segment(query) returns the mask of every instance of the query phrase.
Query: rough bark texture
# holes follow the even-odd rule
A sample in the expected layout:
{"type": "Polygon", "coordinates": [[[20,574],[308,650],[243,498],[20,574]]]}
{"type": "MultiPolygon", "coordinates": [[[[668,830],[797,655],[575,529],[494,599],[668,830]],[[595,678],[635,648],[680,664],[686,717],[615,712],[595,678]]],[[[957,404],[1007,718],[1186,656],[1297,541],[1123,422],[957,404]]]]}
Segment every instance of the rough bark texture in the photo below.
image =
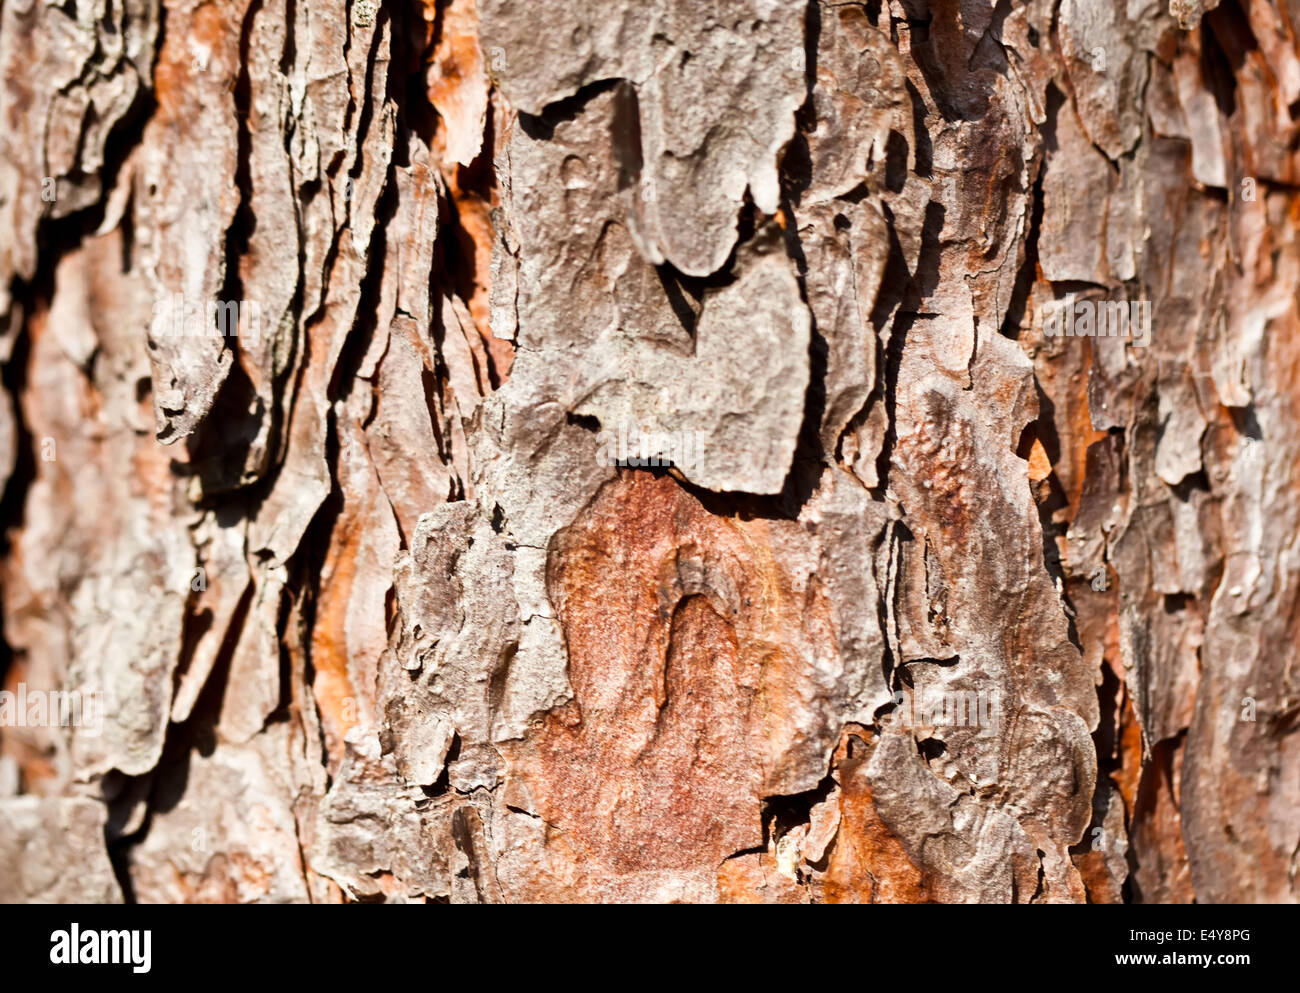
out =
{"type": "Polygon", "coordinates": [[[11,719],[0,730],[0,897],[8,900],[973,902],[1296,901],[1300,851],[1300,309],[1300,0],[716,0],[425,0],[425,5],[352,0],[0,0],[0,511],[5,529],[0,669],[7,692],[75,691],[100,703],[98,723],[11,719]],[[1042,318],[1080,302],[1151,302],[1150,338],[1055,336],[1042,318]],[[237,334],[171,333],[159,301],[241,303],[237,334]],[[970,702],[977,722],[911,705],[921,699],[970,702]]]}

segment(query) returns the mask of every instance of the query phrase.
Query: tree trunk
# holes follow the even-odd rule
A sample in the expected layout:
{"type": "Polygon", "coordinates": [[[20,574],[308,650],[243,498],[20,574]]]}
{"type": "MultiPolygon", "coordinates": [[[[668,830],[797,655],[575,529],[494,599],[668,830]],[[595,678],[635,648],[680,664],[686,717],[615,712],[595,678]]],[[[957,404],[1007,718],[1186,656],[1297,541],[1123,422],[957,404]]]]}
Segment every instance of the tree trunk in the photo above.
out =
{"type": "Polygon", "coordinates": [[[0,0],[0,479],[4,484],[0,654],[0,898],[21,901],[1295,902],[1300,851],[1300,315],[1299,0],[828,0],[311,2],[303,0],[0,0]]]}

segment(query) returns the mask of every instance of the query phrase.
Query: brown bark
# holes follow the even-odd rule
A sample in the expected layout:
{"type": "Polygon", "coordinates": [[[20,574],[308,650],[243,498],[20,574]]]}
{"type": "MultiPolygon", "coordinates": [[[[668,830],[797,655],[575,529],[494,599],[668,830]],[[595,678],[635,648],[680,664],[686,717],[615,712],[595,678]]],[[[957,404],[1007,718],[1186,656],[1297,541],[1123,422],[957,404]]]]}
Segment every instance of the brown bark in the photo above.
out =
{"type": "Polygon", "coordinates": [[[1300,680],[1295,663],[1300,536],[1299,52],[1297,0],[872,0],[868,2],[448,0],[418,4],[173,0],[0,1],[0,477],[5,540],[0,552],[0,898],[13,901],[1295,902],[1300,840],[1300,680]]]}

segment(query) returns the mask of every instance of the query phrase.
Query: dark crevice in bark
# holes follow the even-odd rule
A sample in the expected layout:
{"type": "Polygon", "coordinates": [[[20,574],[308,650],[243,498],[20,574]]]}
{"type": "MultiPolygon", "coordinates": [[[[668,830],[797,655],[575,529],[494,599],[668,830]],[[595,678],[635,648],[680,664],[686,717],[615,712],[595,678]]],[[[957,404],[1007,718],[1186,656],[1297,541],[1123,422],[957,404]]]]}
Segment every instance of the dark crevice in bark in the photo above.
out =
{"type": "MultiPolygon", "coordinates": [[[[1154,816],[1161,792],[1165,794],[1164,801],[1178,809],[1173,790],[1173,773],[1174,757],[1186,743],[1187,729],[1183,729],[1176,737],[1157,742],[1151,749],[1144,763],[1130,820],[1131,832],[1136,833],[1144,821],[1154,816]]],[[[1131,897],[1127,902],[1138,903],[1148,902],[1141,886],[1139,872],[1143,863],[1143,846],[1131,842],[1126,853],[1129,869],[1127,888],[1131,897]]]]}
{"type": "Polygon", "coordinates": [[[893,450],[897,440],[896,423],[897,383],[907,336],[919,315],[920,300],[937,282],[940,250],[939,235],[943,225],[944,208],[932,200],[927,206],[922,232],[922,243],[915,276],[909,273],[892,223],[890,224],[891,250],[871,320],[879,341],[881,329],[889,323],[892,313],[888,343],[884,348],[883,363],[878,361],[878,380],[883,386],[883,399],[887,416],[887,429],[876,462],[878,483],[871,493],[878,499],[885,499],[888,493],[893,450]]]}
{"type": "MultiPolygon", "coordinates": [[[[309,688],[315,685],[317,672],[313,659],[311,632],[315,630],[320,592],[320,583],[327,557],[332,533],[343,508],[343,497],[336,485],[316,513],[305,531],[298,550],[288,564],[289,574],[286,591],[296,604],[303,634],[301,641],[303,685],[309,688]]],[[[318,743],[328,788],[333,779],[329,750],[324,739],[325,729],[318,703],[316,706],[316,723],[322,737],[318,743]]],[[[331,414],[331,428],[327,435],[327,458],[332,466],[336,464],[337,448],[331,414]]],[[[310,699],[315,702],[314,693],[310,699]]]]}
{"type": "MultiPolygon", "coordinates": [[[[36,478],[36,465],[38,444],[25,420],[22,409],[21,398],[27,387],[27,372],[30,362],[30,342],[25,327],[17,334],[9,361],[0,366],[0,382],[3,386],[0,402],[11,403],[15,438],[15,465],[0,498],[0,556],[7,558],[12,554],[11,531],[21,531],[28,493],[36,478]]],[[[27,298],[21,302],[15,295],[15,309],[21,309],[26,320],[33,298],[31,294],[23,294],[27,298]]],[[[0,637],[0,677],[4,671],[4,659],[9,649],[0,637]]],[[[3,626],[3,612],[0,612],[0,626],[3,626]]]]}
{"type": "MultiPolygon", "coordinates": [[[[364,160],[363,154],[376,113],[384,108],[382,102],[376,107],[377,101],[372,97],[375,68],[383,47],[384,29],[390,24],[390,10],[386,7],[380,7],[375,20],[372,44],[366,53],[365,72],[362,89],[362,99],[356,133],[356,144],[357,152],[351,165],[350,178],[359,179],[364,160]]],[[[390,95],[393,88],[391,72],[386,78],[386,89],[390,95]]],[[[350,225],[352,221],[351,214],[354,202],[350,197],[347,203],[350,225]]],[[[349,50],[351,46],[352,36],[349,32],[349,50]]],[[[350,113],[356,107],[354,102],[350,107],[350,113]]],[[[391,41],[389,59],[391,65],[391,41]]],[[[353,0],[349,0],[350,8],[353,0]]]]}
{"type": "MultiPolygon", "coordinates": [[[[772,851],[775,842],[791,831],[810,822],[813,808],[827,799],[838,787],[830,771],[813,789],[798,794],[765,796],[762,800],[760,817],[763,831],[763,847],[757,850],[764,853],[772,851]]],[[[827,767],[831,766],[831,757],[827,756],[827,767]]],[[[745,853],[735,853],[732,857],[745,853]]]]}
{"type": "MultiPolygon", "coordinates": [[[[248,466],[249,456],[266,411],[240,361],[241,348],[239,337],[245,330],[241,325],[234,334],[221,334],[224,349],[233,353],[228,374],[217,392],[208,415],[185,440],[189,465],[173,461],[173,469],[181,474],[198,476],[206,501],[256,481],[266,466],[248,466]]],[[[252,0],[240,29],[240,67],[233,93],[237,154],[234,181],[239,194],[239,204],[225,234],[223,258],[224,277],[217,305],[238,304],[237,321],[244,317],[244,292],[239,263],[246,254],[257,222],[252,210],[251,143],[249,120],[251,109],[251,81],[249,68],[252,30],[264,0],[252,0]]]]}
{"type": "Polygon", "coordinates": [[[1028,901],[1030,904],[1034,903],[1042,896],[1045,886],[1045,875],[1043,861],[1045,854],[1040,848],[1036,853],[1038,859],[1037,880],[1035,891],[1028,901]]]}
{"type": "MultiPolygon", "coordinates": [[[[355,381],[369,345],[379,330],[378,326],[384,268],[388,258],[388,243],[382,232],[388,228],[396,214],[398,205],[397,187],[393,177],[393,165],[390,163],[382,194],[376,206],[375,229],[377,236],[372,238],[365,260],[365,273],[361,281],[354,319],[346,333],[327,388],[327,395],[331,401],[343,397],[343,386],[355,381]]],[[[331,477],[337,483],[336,463],[330,459],[331,477]]]]}
{"type": "MultiPolygon", "coordinates": [[[[1054,470],[1036,485],[1048,489],[1045,495],[1040,492],[1035,495],[1035,504],[1040,524],[1043,564],[1053,581],[1060,599],[1070,642],[1082,653],[1083,647],[1077,624],[1078,612],[1070,594],[1069,582],[1061,558],[1059,542],[1066,540],[1071,520],[1057,520],[1058,513],[1069,508],[1069,499],[1054,470]]],[[[1035,379],[1039,408],[1038,417],[1024,429],[1016,453],[1028,461],[1035,441],[1040,444],[1049,462],[1054,466],[1061,456],[1061,446],[1056,423],[1055,404],[1035,379]]]]}
{"type": "Polygon", "coordinates": [[[130,848],[135,842],[134,836],[121,837],[115,840],[108,836],[109,825],[106,823],[105,844],[113,874],[122,893],[124,905],[138,904],[130,871],[130,848]]]}
{"type": "MultiPolygon", "coordinates": [[[[224,252],[224,280],[221,299],[228,301],[243,299],[243,287],[238,264],[248,251],[252,233],[257,224],[252,205],[253,193],[251,175],[251,134],[249,124],[251,112],[251,80],[250,67],[252,30],[265,0],[252,0],[241,25],[239,43],[240,65],[233,93],[237,154],[234,181],[239,194],[239,204],[225,235],[224,252]]],[[[237,336],[224,339],[228,345],[238,351],[238,340],[237,336]]]]}
{"type": "MultiPolygon", "coordinates": [[[[1101,663],[1101,679],[1097,687],[1099,710],[1098,726],[1091,735],[1097,759],[1097,775],[1091,807],[1092,815],[1081,840],[1067,850],[1072,856],[1085,855],[1094,851],[1104,851],[1119,840],[1107,836],[1105,826],[1111,798],[1120,794],[1116,779],[1123,773],[1124,756],[1120,737],[1125,697],[1123,685],[1103,656],[1101,663]],[[1100,839],[1100,845],[1095,844],[1095,839],[1100,839]]],[[[1131,813],[1120,799],[1123,813],[1125,837],[1131,833],[1131,813]]],[[[1130,902],[1128,890],[1125,886],[1121,891],[1122,902],[1130,902]]],[[[1087,896],[1090,903],[1094,902],[1091,890],[1087,896]]]]}
{"type": "Polygon", "coordinates": [[[898,620],[903,606],[901,601],[903,590],[898,578],[904,567],[904,543],[916,541],[913,533],[904,521],[898,520],[887,530],[889,546],[887,551],[891,561],[892,572],[881,598],[883,654],[882,662],[886,684],[891,694],[890,703],[880,709],[873,715],[878,723],[883,714],[893,713],[897,706],[897,694],[902,690],[905,662],[898,620]]]}
{"type": "MultiPolygon", "coordinates": [[[[7,561],[12,553],[11,532],[19,532],[23,525],[28,494],[36,478],[37,443],[23,415],[21,398],[25,390],[30,358],[30,343],[25,326],[17,331],[11,355],[0,367],[0,403],[11,403],[15,458],[13,470],[5,484],[0,499],[0,556],[7,561]]],[[[6,687],[15,656],[5,632],[6,611],[0,611],[0,687],[6,687]]],[[[22,314],[24,325],[33,303],[32,287],[23,286],[24,294],[14,293],[13,312],[22,314]]],[[[46,273],[42,282],[52,282],[52,273],[46,273]]]]}
{"type": "MultiPolygon", "coordinates": [[[[440,299],[453,293],[468,306],[478,292],[491,289],[481,285],[477,264],[478,245],[473,232],[462,217],[462,204],[477,204],[491,211],[498,198],[494,153],[496,143],[497,111],[489,100],[479,152],[467,166],[454,162],[432,162],[442,172],[446,185],[439,199],[438,227],[430,276],[431,322],[438,354],[437,374],[442,382],[447,382],[447,371],[442,359],[443,333],[440,299]]],[[[405,135],[413,132],[428,148],[435,149],[440,117],[424,86],[424,67],[429,63],[442,38],[446,0],[441,0],[428,44],[422,47],[411,41],[421,35],[424,25],[415,9],[406,10],[406,24],[393,31],[393,64],[407,67],[407,71],[390,73],[388,98],[397,106],[395,165],[409,166],[405,135]]],[[[487,388],[498,390],[508,377],[508,369],[501,368],[495,350],[486,346],[487,388]]],[[[492,344],[482,328],[478,330],[485,346],[492,344]]]]}
{"type": "Polygon", "coordinates": [[[534,115],[522,111],[518,111],[518,125],[528,137],[535,141],[544,142],[552,139],[556,125],[576,120],[590,101],[605,92],[624,84],[623,80],[613,78],[596,81],[584,86],[571,96],[545,106],[541,114],[534,115]]]}
{"type": "Polygon", "coordinates": [[[1217,8],[1204,16],[1199,29],[1201,39],[1200,70],[1202,79],[1213,95],[1220,112],[1226,118],[1232,117],[1237,108],[1237,73],[1243,68],[1247,53],[1258,49],[1258,43],[1251,28],[1249,20],[1237,0],[1224,0],[1217,8]]]}
{"type": "MultiPolygon", "coordinates": [[[[244,597],[232,618],[213,668],[197,698],[189,718],[181,723],[169,723],[164,739],[162,753],[153,770],[144,778],[148,783],[144,818],[137,831],[116,838],[109,843],[110,859],[126,900],[134,903],[135,897],[131,876],[132,850],[148,838],[155,815],[175,811],[185,797],[193,755],[212,756],[218,744],[217,727],[229,686],[229,677],[232,659],[251,601],[251,590],[244,597]]],[[[220,837],[213,836],[193,839],[191,843],[220,845],[220,837]]],[[[130,801],[130,792],[124,787],[119,793],[130,801]]]]}
{"type": "MultiPolygon", "coordinates": [[[[869,489],[874,499],[884,500],[889,457],[892,452],[893,410],[892,404],[898,369],[897,362],[901,360],[901,345],[891,374],[891,344],[898,329],[895,325],[895,310],[901,304],[910,275],[907,270],[905,258],[895,230],[893,214],[887,205],[883,205],[890,245],[889,253],[882,273],[881,282],[868,322],[873,331],[872,340],[875,352],[875,380],[860,410],[850,418],[835,445],[835,458],[843,464],[843,440],[859,431],[870,419],[879,404],[886,404],[886,436],[876,457],[877,486],[869,489]]],[[[904,322],[909,328],[913,317],[904,322]]]]}
{"type": "MultiPolygon", "coordinates": [[[[1039,240],[1044,208],[1043,181],[1048,158],[1044,155],[1033,182],[1029,226],[1024,242],[1023,259],[1019,267],[1008,308],[999,331],[1005,337],[1019,341],[1031,292],[1038,278],[1039,252],[1039,240]]],[[[1050,85],[1047,106],[1047,122],[1044,127],[1044,133],[1055,134],[1055,114],[1063,101],[1059,91],[1050,85]]]]}

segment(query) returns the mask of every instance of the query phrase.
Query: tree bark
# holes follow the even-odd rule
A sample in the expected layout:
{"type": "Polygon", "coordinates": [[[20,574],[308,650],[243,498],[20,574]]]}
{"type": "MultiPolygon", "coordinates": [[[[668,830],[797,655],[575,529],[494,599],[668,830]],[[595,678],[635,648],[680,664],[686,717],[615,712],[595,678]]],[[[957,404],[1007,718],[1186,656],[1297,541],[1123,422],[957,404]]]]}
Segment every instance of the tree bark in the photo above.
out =
{"type": "Polygon", "coordinates": [[[1300,405],[1299,0],[813,0],[425,1],[425,5],[268,0],[0,0],[0,483],[4,483],[0,662],[0,898],[16,901],[1296,902],[1300,849],[1300,405]]]}

